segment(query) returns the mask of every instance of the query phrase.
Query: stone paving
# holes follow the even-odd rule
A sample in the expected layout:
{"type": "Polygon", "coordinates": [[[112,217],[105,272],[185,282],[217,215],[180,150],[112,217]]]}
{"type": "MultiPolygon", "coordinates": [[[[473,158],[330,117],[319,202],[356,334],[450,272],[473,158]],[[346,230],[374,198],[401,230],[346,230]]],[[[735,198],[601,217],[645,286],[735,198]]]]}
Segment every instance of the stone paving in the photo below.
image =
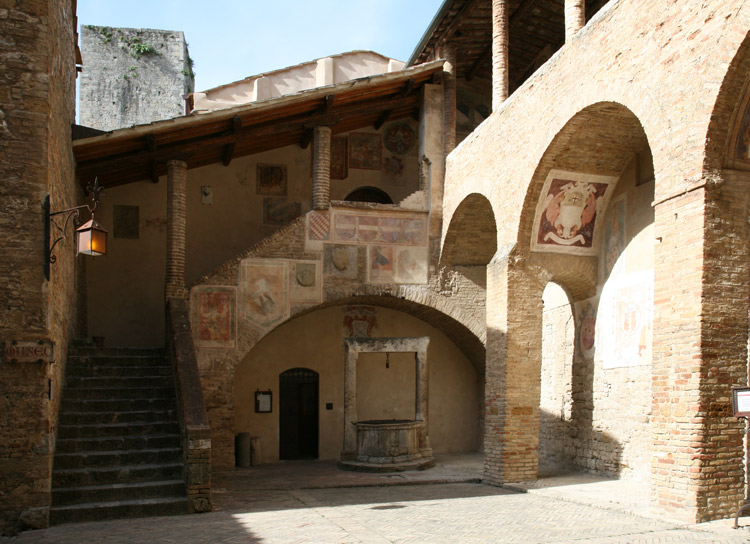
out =
{"type": "Polygon", "coordinates": [[[627,512],[632,497],[621,510],[614,501],[604,508],[588,504],[616,491],[617,482],[594,478],[580,475],[549,480],[550,485],[533,484],[527,493],[475,483],[482,466],[476,457],[457,458],[462,462],[442,463],[432,471],[402,473],[398,475],[348,473],[338,470],[333,463],[285,463],[216,474],[214,478],[215,511],[207,514],[64,525],[45,530],[25,532],[15,539],[0,539],[3,544],[174,543],[354,544],[503,543],[560,543],[577,542],[604,543],[750,543],[750,521],[745,518],[739,531],[731,529],[733,519],[690,526],[627,512]]]}

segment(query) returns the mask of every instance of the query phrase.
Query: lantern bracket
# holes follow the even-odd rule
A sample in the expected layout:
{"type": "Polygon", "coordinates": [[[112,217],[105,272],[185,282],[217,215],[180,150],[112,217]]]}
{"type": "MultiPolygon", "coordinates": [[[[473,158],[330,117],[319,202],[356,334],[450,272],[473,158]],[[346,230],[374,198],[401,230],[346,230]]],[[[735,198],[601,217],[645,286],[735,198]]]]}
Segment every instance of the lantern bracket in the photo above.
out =
{"type": "Polygon", "coordinates": [[[86,204],[54,212],[50,210],[50,199],[49,195],[46,196],[42,206],[44,218],[44,246],[45,250],[44,265],[45,279],[50,280],[50,265],[56,262],[57,257],[54,253],[54,248],[58,243],[67,238],[66,232],[69,224],[72,222],[74,226],[78,227],[81,210],[87,209],[93,220],[95,210],[101,198],[107,195],[103,192],[104,188],[98,184],[98,178],[95,178],[93,185],[89,182],[85,191],[87,196],[91,198],[91,204],[86,204]],[[57,236],[52,242],[52,236],[51,227],[55,227],[57,236]],[[56,216],[64,216],[57,219],[56,216]]]}

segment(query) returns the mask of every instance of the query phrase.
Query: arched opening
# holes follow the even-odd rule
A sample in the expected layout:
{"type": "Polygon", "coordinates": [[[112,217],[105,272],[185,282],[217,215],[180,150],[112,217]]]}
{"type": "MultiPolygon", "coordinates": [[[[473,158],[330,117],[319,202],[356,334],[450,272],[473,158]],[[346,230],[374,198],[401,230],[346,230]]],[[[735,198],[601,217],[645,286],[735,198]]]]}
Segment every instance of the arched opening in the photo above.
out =
{"type": "Polygon", "coordinates": [[[279,458],[283,460],[306,459],[316,459],[318,455],[318,419],[319,373],[306,368],[294,368],[283,372],[279,376],[279,458]]]}
{"type": "Polygon", "coordinates": [[[497,232],[494,213],[491,205],[488,199],[482,195],[475,193],[466,197],[454,212],[444,239],[441,261],[445,264],[463,267],[480,266],[486,266],[495,254],[497,250],[497,232]]]}
{"type": "Polygon", "coordinates": [[[553,282],[549,282],[543,292],[543,304],[542,325],[543,329],[540,395],[539,471],[541,475],[558,473],[572,466],[570,442],[570,428],[573,399],[573,369],[575,326],[572,304],[563,287],[553,282]]]}
{"type": "Polygon", "coordinates": [[[356,189],[351,192],[345,197],[345,201],[356,202],[364,202],[384,204],[393,204],[393,201],[389,195],[384,191],[376,187],[369,186],[365,186],[356,189]]]}
{"type": "MultiPolygon", "coordinates": [[[[430,336],[427,358],[429,362],[429,436],[434,453],[470,453],[479,451],[481,440],[480,414],[483,401],[483,372],[458,344],[443,331],[439,321],[430,319],[431,312],[418,305],[394,298],[394,309],[376,304],[381,297],[350,298],[343,304],[315,309],[284,323],[264,336],[248,353],[236,369],[233,388],[235,433],[247,433],[258,438],[263,463],[272,463],[289,457],[280,447],[287,433],[279,426],[284,410],[283,373],[290,369],[295,373],[316,374],[318,379],[317,390],[318,430],[317,459],[339,459],[343,446],[345,370],[344,338],[360,336],[375,338],[430,336]],[[272,413],[256,413],[251,401],[256,390],[272,392],[272,413]]],[[[364,354],[357,372],[358,388],[357,419],[414,419],[414,354],[391,353],[386,367],[386,354],[364,354]]]]}
{"type": "Polygon", "coordinates": [[[547,149],[532,181],[521,222],[518,250],[545,280],[559,284],[544,291],[544,315],[537,326],[542,328],[539,467],[544,468],[583,470],[648,483],[651,469],[652,431],[649,425],[652,402],[651,385],[651,349],[653,306],[654,234],[654,178],[653,163],[647,137],[638,119],[624,105],[600,102],[581,111],[565,125],[547,149]]]}

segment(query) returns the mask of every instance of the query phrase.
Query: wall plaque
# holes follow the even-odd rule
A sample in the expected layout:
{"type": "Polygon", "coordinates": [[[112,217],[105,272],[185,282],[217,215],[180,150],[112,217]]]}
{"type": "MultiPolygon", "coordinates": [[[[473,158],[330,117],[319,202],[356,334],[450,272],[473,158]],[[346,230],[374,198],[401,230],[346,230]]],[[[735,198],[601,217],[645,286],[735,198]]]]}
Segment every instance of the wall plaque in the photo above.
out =
{"type": "Polygon", "coordinates": [[[33,340],[29,341],[13,340],[5,343],[4,351],[5,353],[5,361],[11,363],[49,363],[53,362],[54,344],[51,340],[33,340]]]}
{"type": "Polygon", "coordinates": [[[731,390],[732,410],[734,417],[750,417],[750,387],[744,386],[733,386],[731,390]]]}
{"type": "Polygon", "coordinates": [[[255,395],[255,413],[272,413],[272,391],[270,390],[264,391],[256,390],[255,395]]]}

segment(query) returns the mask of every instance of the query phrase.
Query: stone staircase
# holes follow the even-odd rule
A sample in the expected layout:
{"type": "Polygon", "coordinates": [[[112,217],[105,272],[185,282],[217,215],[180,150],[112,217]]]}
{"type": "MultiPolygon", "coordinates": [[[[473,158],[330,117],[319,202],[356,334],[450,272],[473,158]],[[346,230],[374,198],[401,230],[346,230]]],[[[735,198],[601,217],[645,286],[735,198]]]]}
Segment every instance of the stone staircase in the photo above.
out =
{"type": "Polygon", "coordinates": [[[72,347],[67,362],[66,386],[63,392],[52,478],[52,506],[50,512],[50,524],[130,517],[183,514],[188,512],[180,429],[176,408],[176,396],[172,370],[162,349],[146,349],[72,347]]]}

